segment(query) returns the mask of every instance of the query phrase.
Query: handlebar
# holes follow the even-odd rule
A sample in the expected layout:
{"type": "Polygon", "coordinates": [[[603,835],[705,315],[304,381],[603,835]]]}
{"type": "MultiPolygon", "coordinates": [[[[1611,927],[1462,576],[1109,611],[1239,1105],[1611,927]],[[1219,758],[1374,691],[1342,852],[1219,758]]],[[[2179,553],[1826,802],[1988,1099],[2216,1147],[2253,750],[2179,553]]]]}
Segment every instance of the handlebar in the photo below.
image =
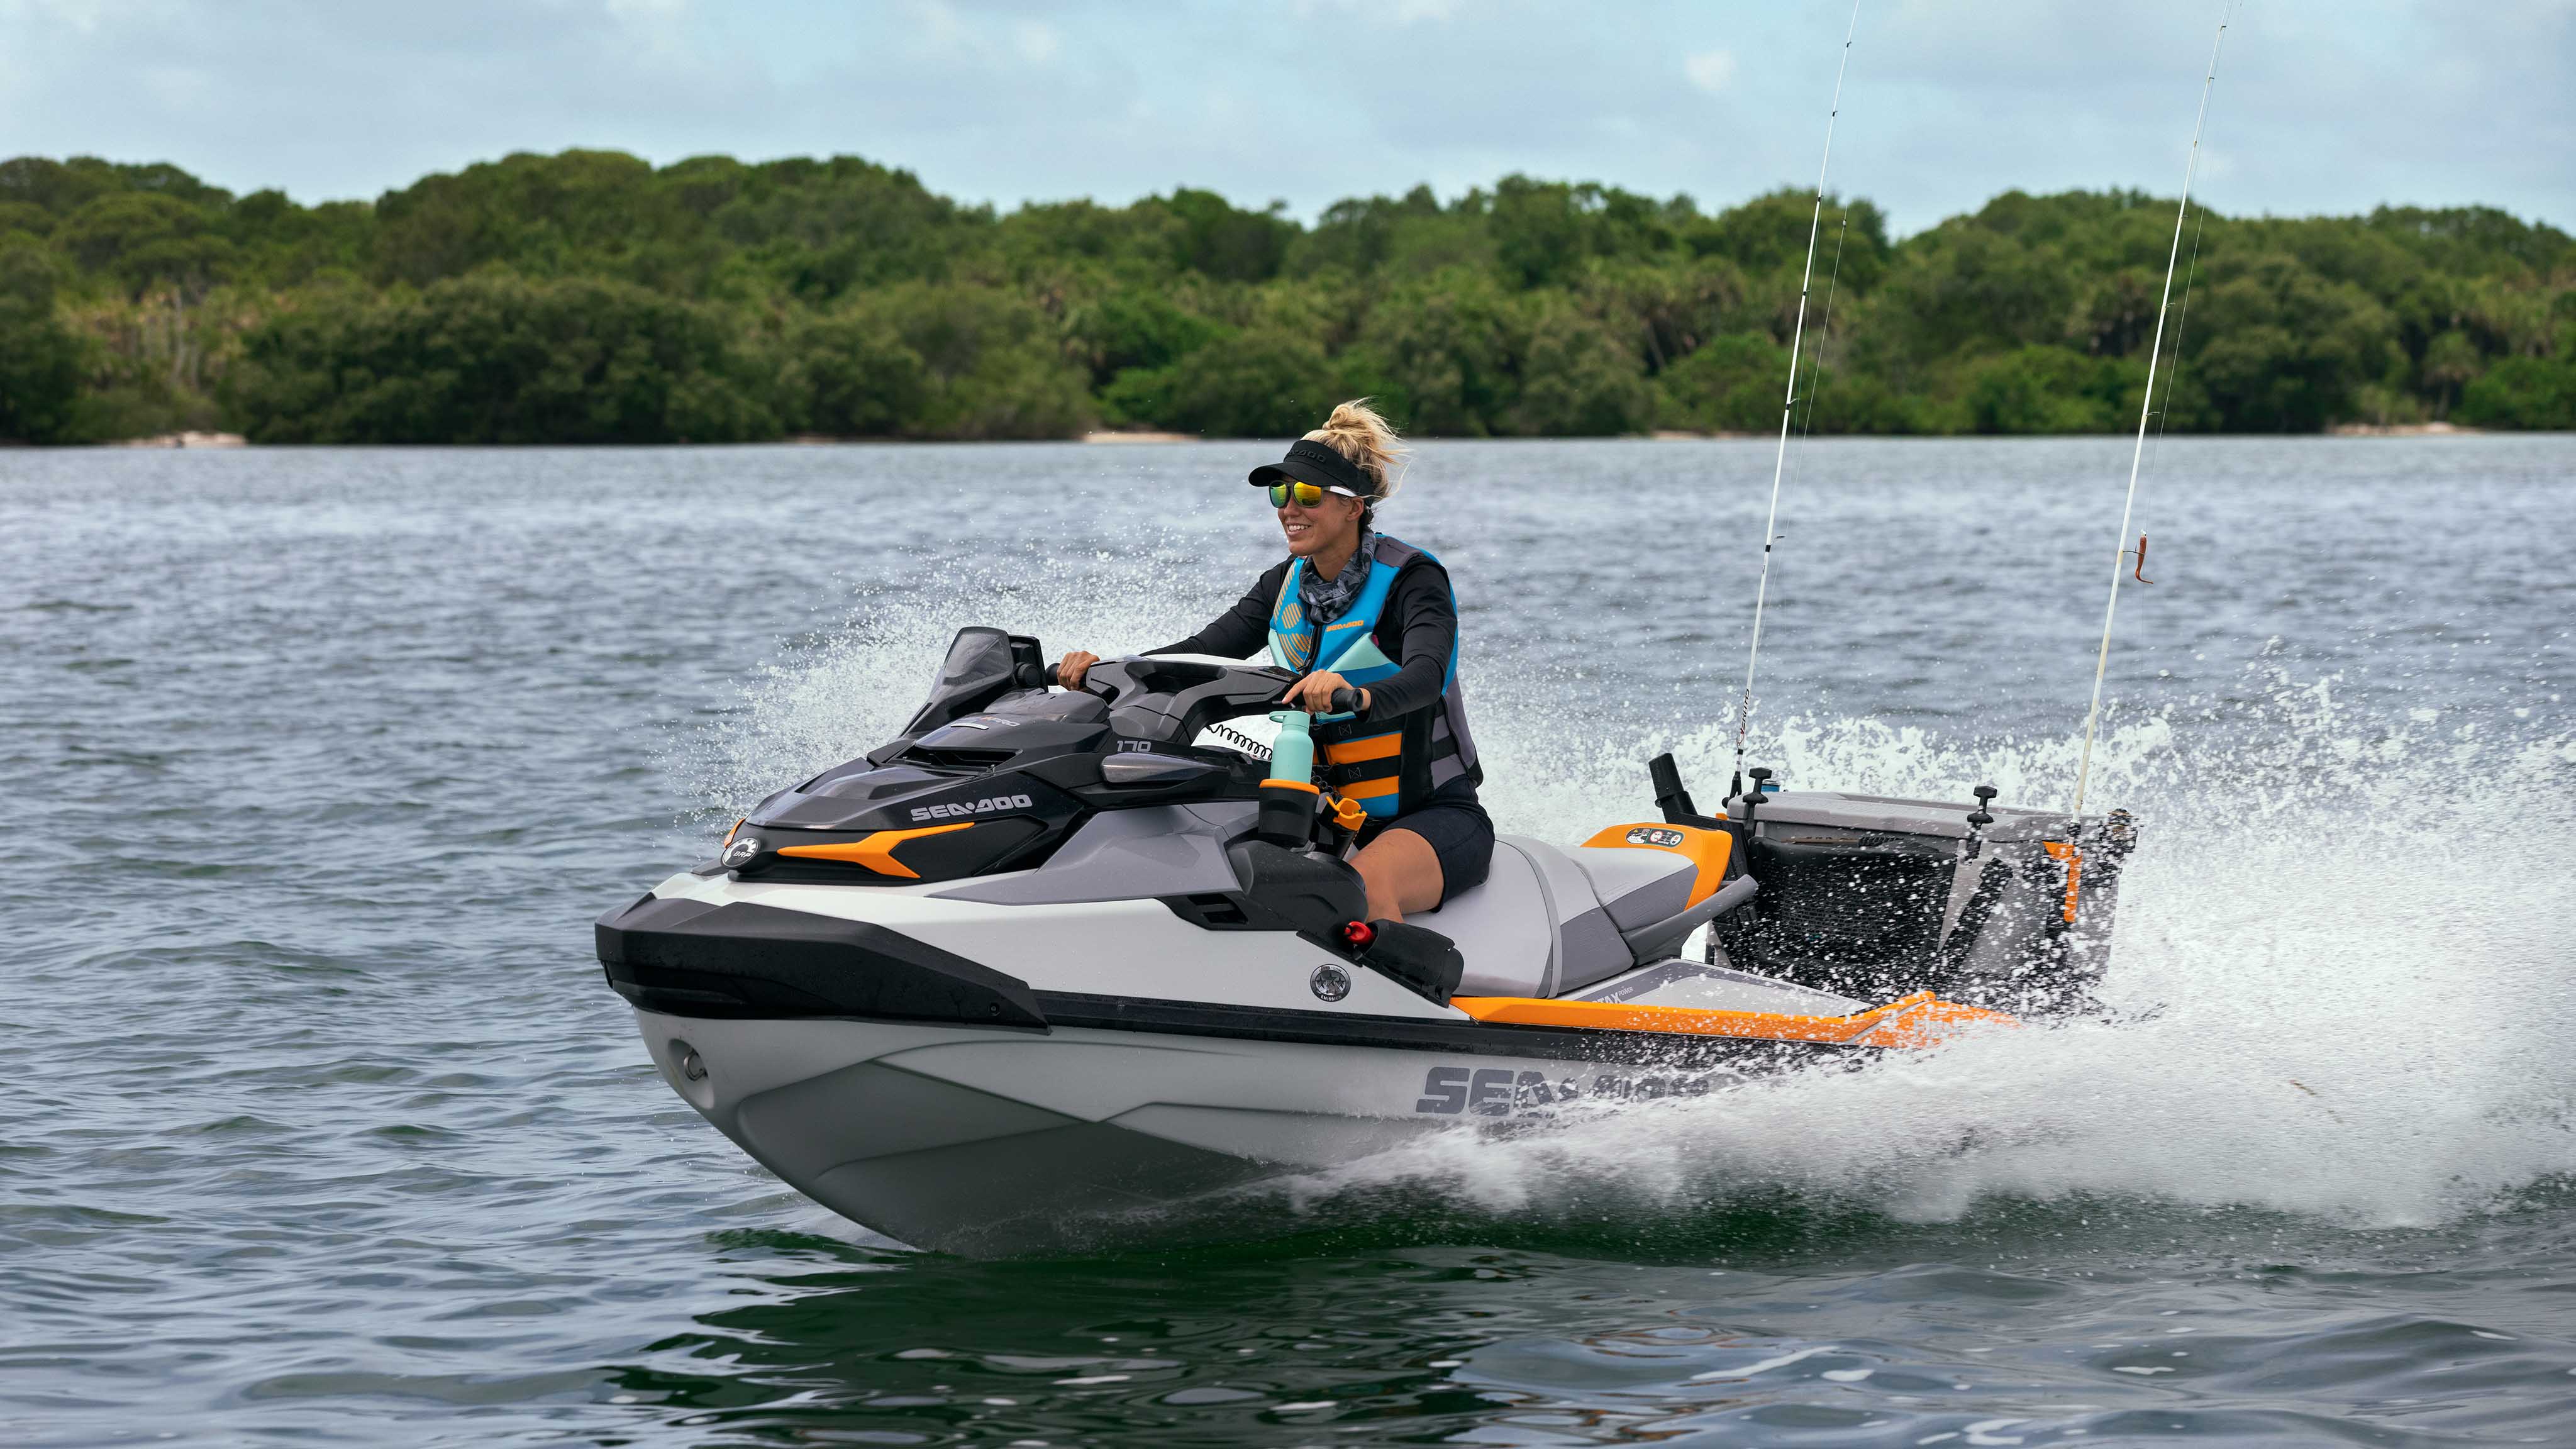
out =
{"type": "MultiPolygon", "coordinates": [[[[1327,712],[1336,715],[1350,715],[1358,713],[1363,708],[1361,691],[1354,687],[1344,686],[1333,691],[1329,699],[1327,712]]],[[[1049,663],[1039,673],[1039,682],[1043,687],[1066,688],[1060,676],[1060,663],[1049,663]]],[[[1083,687],[1088,691],[1091,687],[1087,678],[1083,687]]]]}
{"type": "MultiPolygon", "coordinates": [[[[1065,684],[1060,676],[1060,664],[1046,664],[1040,674],[1040,684],[1045,687],[1074,688],[1065,684]]],[[[1105,698],[1111,697],[1107,692],[1093,684],[1087,676],[1078,688],[1082,692],[1105,698]]]]}

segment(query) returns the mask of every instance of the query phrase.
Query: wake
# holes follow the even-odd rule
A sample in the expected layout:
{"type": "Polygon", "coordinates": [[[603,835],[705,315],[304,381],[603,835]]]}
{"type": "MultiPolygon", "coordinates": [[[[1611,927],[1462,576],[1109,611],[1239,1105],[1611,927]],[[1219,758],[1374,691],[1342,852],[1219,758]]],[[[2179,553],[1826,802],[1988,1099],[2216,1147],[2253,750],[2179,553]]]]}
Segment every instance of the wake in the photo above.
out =
{"type": "MultiPolygon", "coordinates": [[[[1517,1139],[1450,1134],[1276,1188],[1315,1214],[1390,1192],[1484,1214],[1599,1213],[1606,1199],[1660,1219],[1791,1193],[1919,1221],[1952,1221],[1996,1197],[2043,1201],[2102,1195],[2292,1212],[2361,1227],[2429,1225],[2476,1212],[2524,1186],[2576,1170],[2576,987],[2576,849],[2563,818],[2576,792],[2576,737],[2480,726],[2419,708],[2398,719],[2348,712],[2328,681],[2276,675],[2252,698],[2117,722],[2095,749],[2093,801],[2132,810],[2141,824],[2101,998],[2116,1017],[1986,1034],[1854,1072],[1804,1073],[1733,1092],[1622,1108],[1517,1139]]],[[[705,804],[700,826],[718,831],[752,800],[896,734],[955,626],[991,617],[1065,647],[1143,648],[1203,623],[1161,563],[1083,560],[1055,579],[1044,562],[1008,582],[982,573],[904,597],[862,598],[853,622],[751,680],[738,708],[684,740],[666,762],[705,804]]],[[[1546,706],[1474,696],[1490,806],[1502,829],[1570,844],[1614,819],[1648,817],[1643,759],[1668,747],[1706,798],[1731,766],[1732,736],[1721,722],[1589,728],[1557,697],[1546,706]]],[[[2007,804],[2062,805],[2072,786],[2081,737],[1955,739],[1858,717],[1794,718],[1757,733],[1753,755],[1797,788],[1950,799],[1991,781],[2007,804]]]]}

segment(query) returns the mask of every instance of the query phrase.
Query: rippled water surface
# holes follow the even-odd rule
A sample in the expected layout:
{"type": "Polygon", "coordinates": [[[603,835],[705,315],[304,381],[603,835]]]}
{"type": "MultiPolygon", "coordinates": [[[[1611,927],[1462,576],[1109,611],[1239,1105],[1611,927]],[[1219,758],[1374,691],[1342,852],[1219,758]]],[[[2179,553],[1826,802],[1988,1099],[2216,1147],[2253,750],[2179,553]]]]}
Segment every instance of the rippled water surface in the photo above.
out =
{"type": "MultiPolygon", "coordinates": [[[[749,798],[889,734],[957,623],[995,622],[1106,653],[1168,640],[1237,595],[1273,547],[1241,474],[1259,445],[484,452],[0,453],[0,805],[10,826],[0,1022],[14,1105],[0,1140],[0,1439],[13,1443],[1723,1444],[2576,1443],[2575,733],[2567,709],[2576,438],[2167,442],[2141,505],[2154,585],[2125,592],[2097,793],[2145,820],[2107,993],[2126,1017],[1627,1114],[1549,1139],[1445,1142],[1246,1194],[1229,1244],[998,1264],[911,1253],[785,1192],[664,1089],[590,956],[589,920],[700,851],[749,798]]],[[[2070,785],[2127,450],[2102,440],[1817,444],[1787,488],[1755,753],[1796,784],[2060,801],[2070,785]]],[[[1467,622],[1466,674],[1504,828],[1566,838],[1646,806],[1642,758],[1670,746],[1707,785],[1722,777],[1771,457],[1762,444],[1433,445],[1387,525],[1452,562],[1467,622]]]]}

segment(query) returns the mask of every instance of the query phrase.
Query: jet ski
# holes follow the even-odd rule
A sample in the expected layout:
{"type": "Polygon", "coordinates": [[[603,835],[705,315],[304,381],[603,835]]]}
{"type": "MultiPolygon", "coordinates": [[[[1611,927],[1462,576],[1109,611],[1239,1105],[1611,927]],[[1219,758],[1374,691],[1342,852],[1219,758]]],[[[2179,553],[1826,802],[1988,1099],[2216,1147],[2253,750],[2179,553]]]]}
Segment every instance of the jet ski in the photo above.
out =
{"type": "Polygon", "coordinates": [[[1196,656],[1137,656],[1094,664],[1080,690],[1057,687],[1037,639],[974,627],[957,633],[926,702],[894,741],[770,796],[733,828],[719,854],[597,921],[597,954],[669,1086],[743,1150],[811,1200],[914,1246],[986,1255],[1084,1240],[1173,1204],[1453,1131],[1546,1130],[1584,1112],[1715,1093],[1803,1067],[1843,1067],[2076,1006],[2104,966],[2129,820],[2005,808],[1982,786],[1970,805],[1778,788],[1762,769],[1714,814],[1700,814],[1668,755],[1649,762],[1656,816],[1609,824],[1577,846],[1501,835],[1487,881],[1406,922],[1372,921],[1348,852],[1363,814],[1315,771],[1304,716],[1278,704],[1294,675],[1272,665],[1196,656]]]}

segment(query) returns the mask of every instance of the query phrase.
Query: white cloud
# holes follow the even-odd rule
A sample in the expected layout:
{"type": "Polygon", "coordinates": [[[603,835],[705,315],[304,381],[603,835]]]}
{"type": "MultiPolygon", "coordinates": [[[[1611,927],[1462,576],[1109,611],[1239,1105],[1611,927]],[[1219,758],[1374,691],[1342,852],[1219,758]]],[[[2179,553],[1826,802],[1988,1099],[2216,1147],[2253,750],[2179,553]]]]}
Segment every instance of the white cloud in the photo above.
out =
{"type": "Polygon", "coordinates": [[[1327,10],[1350,14],[1403,27],[1426,23],[1439,24],[1454,18],[1464,8],[1460,0],[1394,0],[1391,4],[1384,0],[1296,0],[1292,10],[1301,17],[1310,17],[1327,10]]]}
{"type": "Polygon", "coordinates": [[[604,0],[602,8],[611,23],[621,28],[629,42],[650,51],[665,60],[686,55],[690,46],[688,31],[688,0],[604,0]]]}
{"type": "Polygon", "coordinates": [[[1713,94],[1721,93],[1728,87],[1736,72],[1736,59],[1729,50],[1715,49],[1687,56],[1683,63],[1683,70],[1690,82],[1700,90],[1713,94]]]}
{"type": "MultiPolygon", "coordinates": [[[[1301,0],[1263,6],[1187,4],[1144,10],[1125,0],[454,0],[430,7],[350,6],[343,0],[0,0],[0,153],[172,161],[239,192],[275,185],[304,200],[367,196],[507,151],[602,145],[665,161],[716,151],[751,158],[851,152],[910,170],[947,195],[999,204],[1087,195],[1111,203],[1188,184],[1310,215],[1336,199],[1429,185],[1450,197],[1515,170],[1725,204],[1779,185],[1809,186],[1847,13],[1840,4],[1707,7],[1703,0],[1633,0],[1614,15],[1537,0],[1301,0]]],[[[2568,226],[2576,215],[2576,5],[2567,0],[2352,0],[2328,18],[2310,7],[2253,6],[2231,33],[2209,119],[2206,200],[2229,213],[2355,212],[2382,202],[2487,203],[2568,226]]],[[[2213,19],[2142,0],[1884,1],[1863,9],[1835,140],[1832,186],[1880,202],[1900,231],[1923,228],[2003,191],[2140,186],[2168,195],[2178,180],[2213,19]]]]}

